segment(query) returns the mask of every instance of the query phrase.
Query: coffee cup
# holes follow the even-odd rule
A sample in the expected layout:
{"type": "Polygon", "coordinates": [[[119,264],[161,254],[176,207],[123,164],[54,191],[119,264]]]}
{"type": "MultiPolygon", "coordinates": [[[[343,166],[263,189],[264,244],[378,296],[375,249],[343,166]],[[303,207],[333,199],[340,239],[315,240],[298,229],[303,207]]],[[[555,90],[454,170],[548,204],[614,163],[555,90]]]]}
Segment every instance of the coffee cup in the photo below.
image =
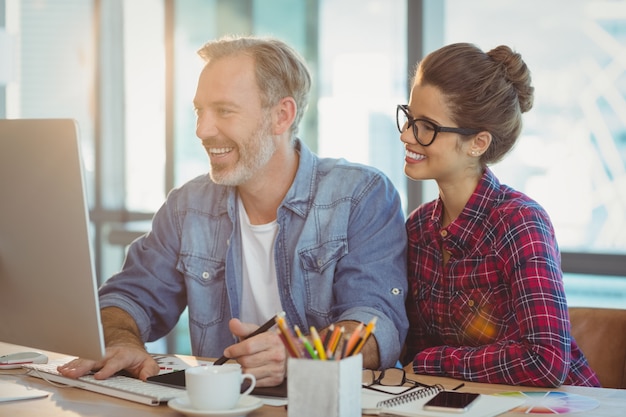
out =
{"type": "Polygon", "coordinates": [[[185,380],[187,393],[191,407],[198,410],[209,410],[209,411],[233,409],[237,404],[242,396],[247,395],[254,389],[256,382],[254,375],[250,374],[244,374],[239,364],[231,363],[220,365],[198,366],[189,368],[185,370],[185,380]],[[242,384],[247,378],[250,382],[249,387],[241,394],[241,388],[242,384]]]}

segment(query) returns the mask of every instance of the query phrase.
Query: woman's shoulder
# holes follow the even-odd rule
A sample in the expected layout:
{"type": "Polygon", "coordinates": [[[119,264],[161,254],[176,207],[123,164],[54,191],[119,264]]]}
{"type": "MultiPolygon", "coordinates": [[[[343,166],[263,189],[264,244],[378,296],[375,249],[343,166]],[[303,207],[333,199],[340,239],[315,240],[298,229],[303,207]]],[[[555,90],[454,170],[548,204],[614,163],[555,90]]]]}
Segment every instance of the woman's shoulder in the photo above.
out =
{"type": "Polygon", "coordinates": [[[522,216],[540,216],[549,219],[546,209],[537,201],[525,193],[503,184],[500,188],[500,193],[497,206],[498,211],[503,214],[516,214],[522,216]]]}

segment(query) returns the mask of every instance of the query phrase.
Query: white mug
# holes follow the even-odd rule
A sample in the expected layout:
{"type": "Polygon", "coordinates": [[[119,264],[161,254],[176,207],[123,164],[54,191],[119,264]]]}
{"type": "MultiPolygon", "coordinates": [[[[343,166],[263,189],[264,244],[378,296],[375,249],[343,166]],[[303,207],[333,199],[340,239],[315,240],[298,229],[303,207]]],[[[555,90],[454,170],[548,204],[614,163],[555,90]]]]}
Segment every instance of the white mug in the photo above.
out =
{"type": "Polygon", "coordinates": [[[243,374],[239,364],[231,363],[220,365],[198,366],[189,368],[185,370],[185,380],[187,393],[191,407],[198,410],[226,410],[234,408],[237,404],[241,396],[247,395],[254,389],[256,382],[254,375],[250,374],[243,374]],[[245,392],[241,393],[241,385],[245,379],[250,379],[250,385],[245,392]]]}

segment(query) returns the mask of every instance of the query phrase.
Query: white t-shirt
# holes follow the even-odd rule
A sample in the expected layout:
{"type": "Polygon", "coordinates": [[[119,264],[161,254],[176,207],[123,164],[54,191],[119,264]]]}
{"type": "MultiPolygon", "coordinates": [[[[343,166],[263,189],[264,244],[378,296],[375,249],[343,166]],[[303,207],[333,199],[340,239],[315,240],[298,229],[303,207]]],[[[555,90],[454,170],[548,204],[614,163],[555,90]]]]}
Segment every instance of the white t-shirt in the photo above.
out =
{"type": "Polygon", "coordinates": [[[240,198],[238,199],[242,249],[242,282],[241,321],[261,325],[282,310],[277,281],[274,257],[274,245],[278,229],[278,224],[275,220],[269,223],[261,225],[251,225],[246,211],[240,198]]]}

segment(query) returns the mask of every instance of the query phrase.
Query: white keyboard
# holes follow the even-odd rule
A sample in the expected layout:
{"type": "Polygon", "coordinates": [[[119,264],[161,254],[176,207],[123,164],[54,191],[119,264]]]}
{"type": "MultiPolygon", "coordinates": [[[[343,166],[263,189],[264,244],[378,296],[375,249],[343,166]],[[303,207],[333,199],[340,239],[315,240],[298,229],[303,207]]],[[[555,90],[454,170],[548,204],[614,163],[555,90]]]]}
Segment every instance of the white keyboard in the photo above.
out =
{"type": "Polygon", "coordinates": [[[142,381],[131,377],[121,376],[114,376],[104,380],[96,380],[92,375],[88,375],[75,379],[63,376],[57,371],[57,367],[64,362],[52,362],[47,364],[31,364],[23,365],[23,368],[27,369],[30,376],[37,377],[50,382],[58,383],[99,393],[148,405],[158,405],[171,399],[179,397],[185,394],[186,390],[142,381]]]}

